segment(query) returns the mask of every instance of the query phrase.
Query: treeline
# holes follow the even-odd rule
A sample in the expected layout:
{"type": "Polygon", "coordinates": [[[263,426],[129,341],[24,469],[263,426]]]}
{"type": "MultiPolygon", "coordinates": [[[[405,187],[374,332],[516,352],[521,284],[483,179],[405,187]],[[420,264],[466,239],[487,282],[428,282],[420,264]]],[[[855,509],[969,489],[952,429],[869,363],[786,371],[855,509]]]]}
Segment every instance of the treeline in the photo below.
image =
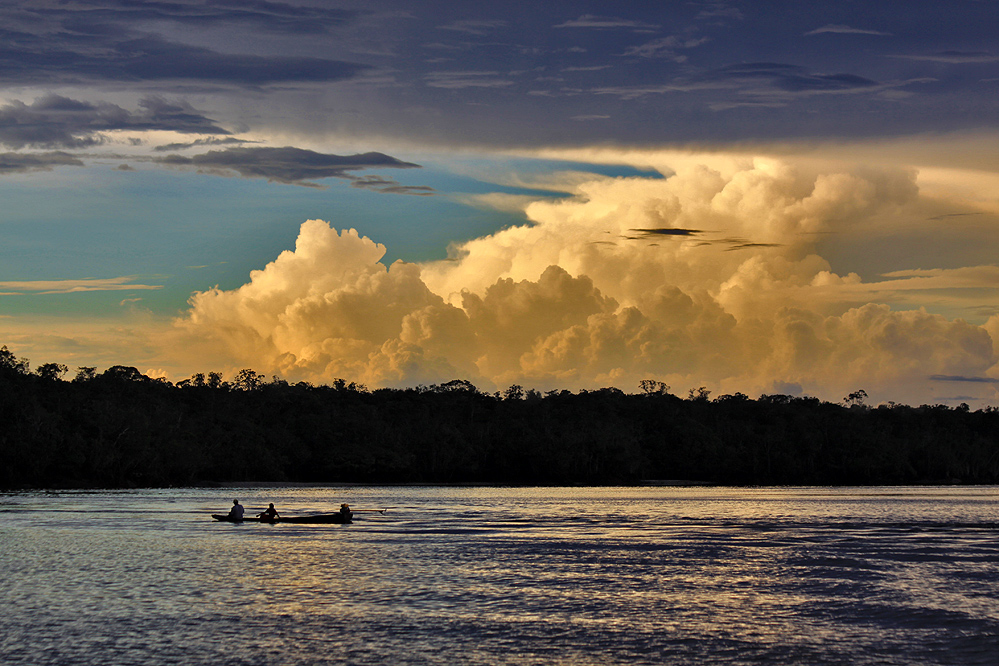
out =
{"type": "Polygon", "coordinates": [[[629,484],[655,480],[692,480],[725,484],[845,484],[999,483],[999,410],[897,405],[866,407],[864,391],[853,393],[841,404],[784,395],[766,395],[754,400],[740,393],[713,398],[701,388],[681,399],[660,382],[644,380],[634,395],[615,389],[539,392],[514,386],[501,393],[487,394],[462,379],[427,387],[372,390],[336,379],[332,385],[292,384],[244,369],[229,383],[216,372],[175,383],[148,378],[134,368],[116,365],[99,374],[94,368],[80,368],[72,380],[65,380],[68,367],[46,363],[35,370],[4,347],[0,349],[0,488],[145,487],[261,481],[398,483],[629,484]]]}

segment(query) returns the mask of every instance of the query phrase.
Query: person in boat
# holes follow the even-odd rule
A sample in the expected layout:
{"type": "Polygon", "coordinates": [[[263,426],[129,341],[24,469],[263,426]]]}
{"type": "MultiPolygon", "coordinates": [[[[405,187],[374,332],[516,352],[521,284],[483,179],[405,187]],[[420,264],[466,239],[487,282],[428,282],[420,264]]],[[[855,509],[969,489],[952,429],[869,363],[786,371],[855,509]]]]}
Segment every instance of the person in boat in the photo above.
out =
{"type": "Polygon", "coordinates": [[[233,499],[233,506],[230,510],[229,517],[234,520],[242,520],[244,513],[244,507],[239,503],[238,499],[233,499]]]}
{"type": "Polygon", "coordinates": [[[350,509],[348,504],[344,503],[341,505],[339,513],[343,517],[345,521],[350,521],[352,518],[352,512],[350,509]]]}
{"type": "Polygon", "coordinates": [[[269,503],[268,508],[263,512],[257,515],[263,521],[267,521],[272,522],[280,519],[280,515],[276,510],[273,503],[269,503]]]}

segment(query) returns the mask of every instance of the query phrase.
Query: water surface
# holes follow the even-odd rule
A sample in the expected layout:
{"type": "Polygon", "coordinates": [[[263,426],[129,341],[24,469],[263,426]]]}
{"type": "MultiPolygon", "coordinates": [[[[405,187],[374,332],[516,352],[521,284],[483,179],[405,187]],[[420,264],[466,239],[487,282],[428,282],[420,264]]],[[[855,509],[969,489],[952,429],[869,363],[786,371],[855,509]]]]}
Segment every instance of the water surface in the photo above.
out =
{"type": "Polygon", "coordinates": [[[880,488],[620,488],[258,487],[254,488],[0,494],[0,664],[243,664],[257,666],[314,664],[997,664],[999,649],[999,487],[880,488]],[[347,501],[356,509],[389,508],[385,513],[359,513],[354,525],[230,524],[211,521],[210,513],[225,512],[235,496],[252,512],[272,502],[286,515],[331,511],[347,501]]]}

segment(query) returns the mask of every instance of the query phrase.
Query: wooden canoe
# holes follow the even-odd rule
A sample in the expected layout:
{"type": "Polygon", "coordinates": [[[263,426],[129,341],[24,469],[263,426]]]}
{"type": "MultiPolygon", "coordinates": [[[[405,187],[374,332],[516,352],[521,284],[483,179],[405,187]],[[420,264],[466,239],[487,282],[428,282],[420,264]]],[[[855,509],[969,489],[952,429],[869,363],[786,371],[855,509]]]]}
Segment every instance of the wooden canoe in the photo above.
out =
{"type": "Polygon", "coordinates": [[[254,522],[277,523],[314,524],[342,524],[352,522],[352,516],[348,516],[338,513],[331,514],[323,514],[304,516],[292,516],[282,517],[276,520],[264,519],[254,516],[245,516],[241,519],[237,519],[227,514],[212,514],[213,518],[218,521],[229,522],[254,522]]]}

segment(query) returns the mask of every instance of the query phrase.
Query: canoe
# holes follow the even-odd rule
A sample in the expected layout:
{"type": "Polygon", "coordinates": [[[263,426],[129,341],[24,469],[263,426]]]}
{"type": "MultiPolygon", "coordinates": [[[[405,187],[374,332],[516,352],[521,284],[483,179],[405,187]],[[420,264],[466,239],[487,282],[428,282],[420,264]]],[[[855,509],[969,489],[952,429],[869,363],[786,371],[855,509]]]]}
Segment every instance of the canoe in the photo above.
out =
{"type": "Polygon", "coordinates": [[[277,520],[264,519],[254,516],[245,516],[241,519],[236,519],[227,514],[212,514],[213,518],[218,521],[229,522],[255,522],[276,523],[280,522],[285,523],[308,524],[342,524],[352,522],[351,517],[346,517],[338,512],[333,514],[323,514],[307,516],[292,516],[282,517],[277,520]]]}

